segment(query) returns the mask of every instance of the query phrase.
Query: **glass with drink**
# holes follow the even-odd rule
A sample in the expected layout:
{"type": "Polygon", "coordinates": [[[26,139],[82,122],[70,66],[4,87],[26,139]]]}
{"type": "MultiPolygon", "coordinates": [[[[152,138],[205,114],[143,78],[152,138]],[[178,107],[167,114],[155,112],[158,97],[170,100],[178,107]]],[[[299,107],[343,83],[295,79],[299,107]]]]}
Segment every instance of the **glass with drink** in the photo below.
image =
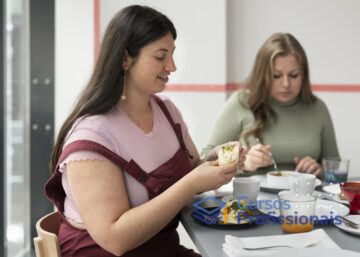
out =
{"type": "Polygon", "coordinates": [[[288,233],[295,233],[308,232],[312,230],[314,223],[316,219],[314,215],[316,206],[316,197],[311,195],[300,195],[300,194],[288,191],[281,191],[278,196],[281,204],[280,207],[280,215],[282,230],[288,233]]]}
{"type": "Polygon", "coordinates": [[[347,180],[349,167],[349,160],[345,159],[337,158],[324,158],[322,162],[323,166],[324,174],[324,179],[326,183],[335,183],[335,184],[348,181],[347,180]]]}
{"type": "Polygon", "coordinates": [[[346,183],[341,183],[340,186],[341,191],[349,202],[350,204],[350,214],[354,214],[356,215],[360,214],[360,182],[344,182],[346,183]]]}

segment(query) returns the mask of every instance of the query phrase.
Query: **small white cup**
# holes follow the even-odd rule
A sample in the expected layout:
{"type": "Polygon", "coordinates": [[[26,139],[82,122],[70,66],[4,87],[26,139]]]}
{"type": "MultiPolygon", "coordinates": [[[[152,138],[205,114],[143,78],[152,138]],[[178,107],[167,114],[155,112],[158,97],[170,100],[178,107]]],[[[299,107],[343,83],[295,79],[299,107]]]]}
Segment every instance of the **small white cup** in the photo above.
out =
{"type": "Polygon", "coordinates": [[[255,202],[259,193],[260,189],[260,180],[256,178],[248,177],[238,177],[233,180],[233,195],[234,199],[238,199],[236,200],[242,199],[247,203],[251,202],[255,202]]]}
{"type": "Polygon", "coordinates": [[[303,195],[311,195],[314,191],[315,190],[316,176],[312,174],[302,173],[294,173],[289,176],[289,187],[291,192],[297,193],[303,195]]]}

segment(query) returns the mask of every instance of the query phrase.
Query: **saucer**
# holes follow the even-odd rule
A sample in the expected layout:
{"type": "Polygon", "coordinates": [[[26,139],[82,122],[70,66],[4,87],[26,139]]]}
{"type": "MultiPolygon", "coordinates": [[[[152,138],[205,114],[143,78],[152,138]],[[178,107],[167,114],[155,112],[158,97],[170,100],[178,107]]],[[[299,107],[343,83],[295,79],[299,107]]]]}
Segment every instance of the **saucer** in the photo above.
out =
{"type": "MultiPolygon", "coordinates": [[[[319,199],[317,199],[316,202],[315,216],[317,216],[319,221],[320,220],[327,220],[332,219],[336,216],[344,216],[348,214],[350,209],[346,206],[336,202],[319,199]]],[[[280,211],[278,208],[274,208],[274,207],[279,205],[274,202],[279,201],[278,199],[275,199],[271,200],[267,200],[262,206],[258,206],[258,209],[265,214],[266,214],[273,217],[279,218],[280,216],[280,211]]]]}
{"type": "MultiPolygon", "coordinates": [[[[339,224],[334,222],[335,225],[342,230],[343,230],[349,233],[360,236],[360,228],[358,228],[356,229],[346,225],[342,222],[339,224]]],[[[360,223],[360,215],[347,215],[346,218],[356,223],[360,223]]]]}
{"type": "Polygon", "coordinates": [[[321,189],[323,189],[323,191],[333,195],[333,200],[340,203],[345,204],[349,204],[349,202],[340,198],[339,195],[341,192],[340,185],[338,184],[333,184],[325,186],[321,189]]]}
{"type": "MultiPolygon", "coordinates": [[[[258,178],[260,181],[260,188],[265,191],[278,192],[284,190],[289,190],[290,188],[290,186],[289,185],[285,186],[276,186],[272,185],[267,182],[266,175],[255,175],[250,177],[258,178]]],[[[321,180],[317,178],[315,183],[315,187],[321,185],[321,180]]]]}

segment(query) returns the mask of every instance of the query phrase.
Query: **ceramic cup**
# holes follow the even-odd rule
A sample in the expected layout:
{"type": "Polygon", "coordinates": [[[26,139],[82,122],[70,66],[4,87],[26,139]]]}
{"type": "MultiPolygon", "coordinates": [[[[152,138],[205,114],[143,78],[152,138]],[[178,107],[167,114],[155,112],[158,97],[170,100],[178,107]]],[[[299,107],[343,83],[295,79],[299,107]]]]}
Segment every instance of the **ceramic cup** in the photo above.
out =
{"type": "Polygon", "coordinates": [[[256,200],[259,193],[260,187],[260,180],[256,178],[248,177],[238,177],[233,180],[233,195],[234,199],[240,200],[244,200],[247,204],[251,202],[254,204],[256,200]]]}
{"type": "Polygon", "coordinates": [[[289,181],[289,185],[290,191],[296,193],[304,195],[310,195],[314,192],[316,181],[316,176],[312,174],[302,173],[297,172],[289,175],[288,179],[289,181]]]}

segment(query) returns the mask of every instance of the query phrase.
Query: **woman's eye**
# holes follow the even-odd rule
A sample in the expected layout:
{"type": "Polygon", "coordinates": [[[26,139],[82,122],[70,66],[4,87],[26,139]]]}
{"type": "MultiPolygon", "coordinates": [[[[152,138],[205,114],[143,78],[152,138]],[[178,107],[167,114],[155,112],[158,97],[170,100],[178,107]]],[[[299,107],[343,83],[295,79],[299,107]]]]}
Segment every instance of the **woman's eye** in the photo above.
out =
{"type": "Polygon", "coordinates": [[[166,57],[155,56],[156,59],[160,61],[164,60],[165,58],[166,57]]]}
{"type": "Polygon", "coordinates": [[[282,75],[274,74],[273,77],[275,79],[279,79],[281,76],[282,75]]]}
{"type": "Polygon", "coordinates": [[[299,74],[290,74],[290,77],[295,78],[297,78],[299,74]]]}

